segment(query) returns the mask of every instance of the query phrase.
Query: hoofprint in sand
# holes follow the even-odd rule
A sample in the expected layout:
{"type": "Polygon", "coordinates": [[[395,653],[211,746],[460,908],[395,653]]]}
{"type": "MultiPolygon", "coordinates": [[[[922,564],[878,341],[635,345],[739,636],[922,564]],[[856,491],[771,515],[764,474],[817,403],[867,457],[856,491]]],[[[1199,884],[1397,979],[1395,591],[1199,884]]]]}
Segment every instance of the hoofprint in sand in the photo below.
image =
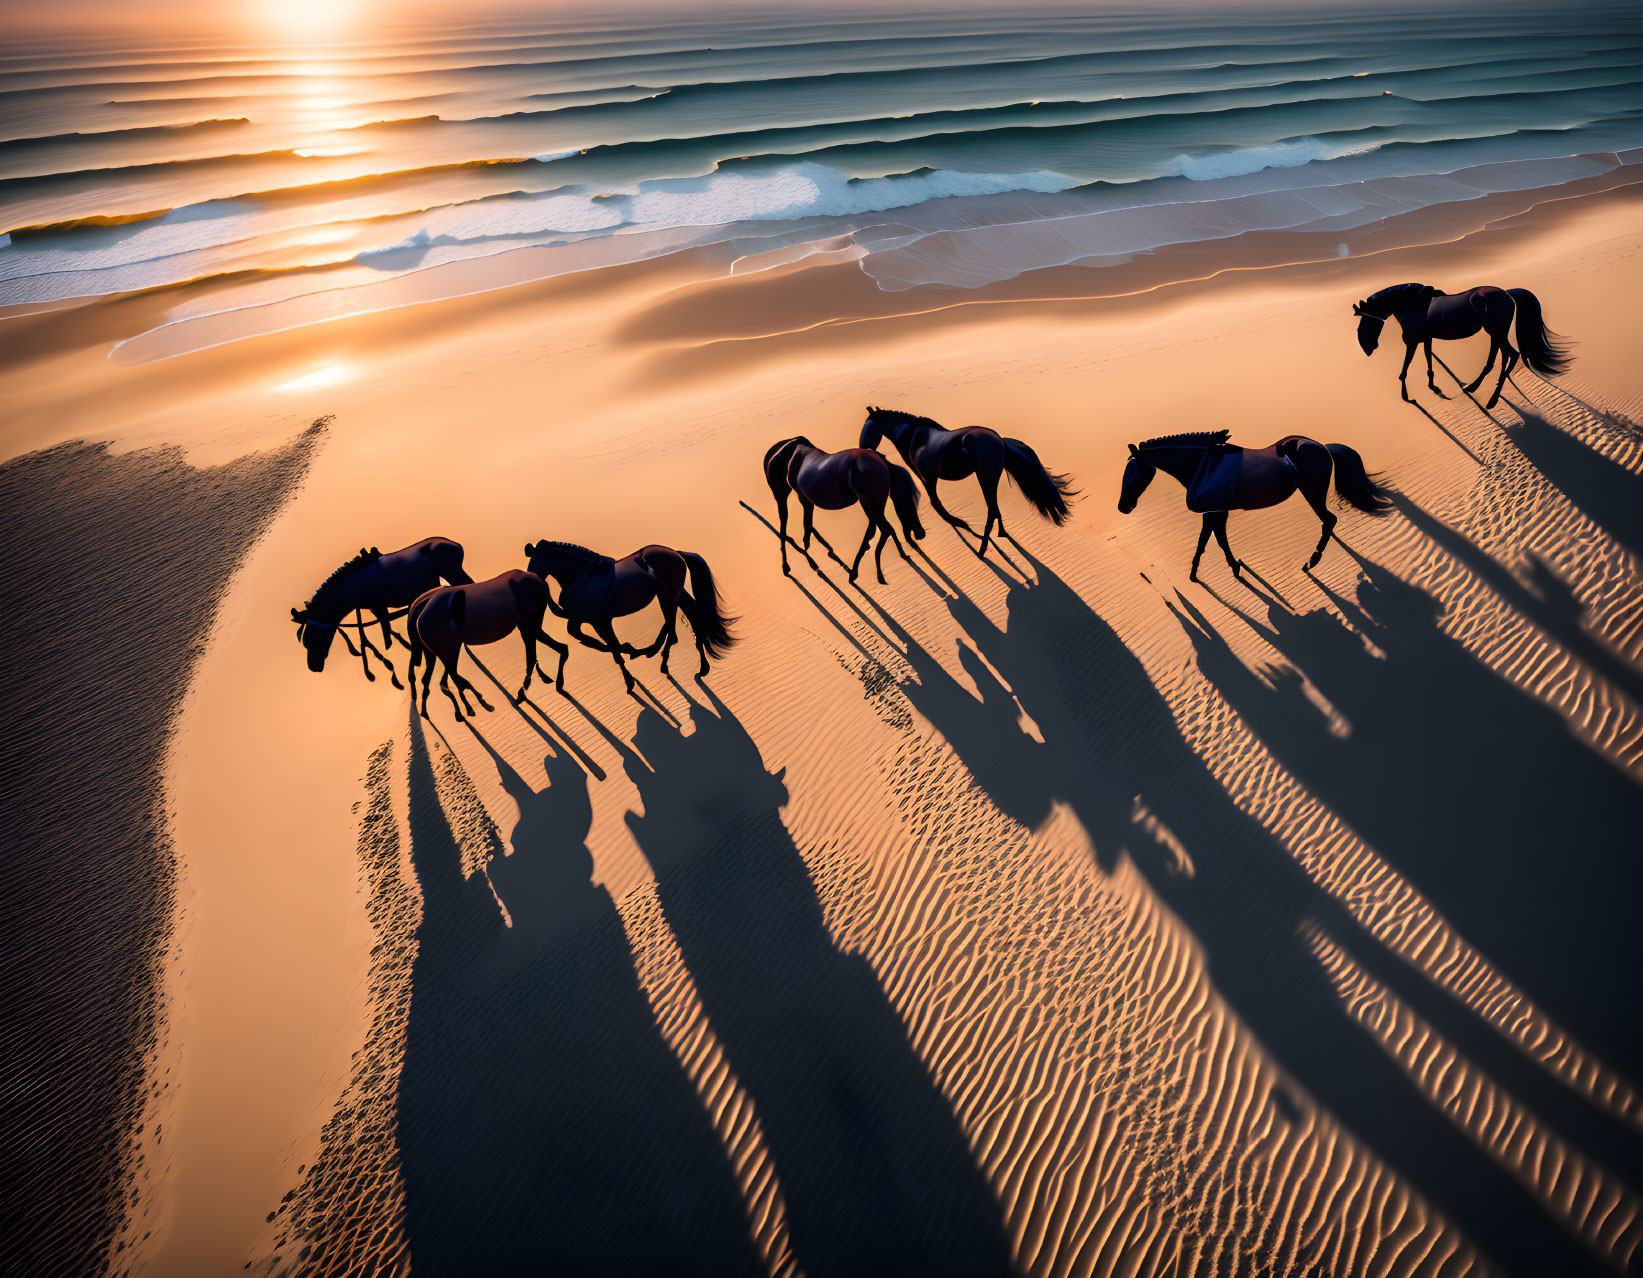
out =
{"type": "MultiPolygon", "coordinates": [[[[1638,886],[1643,418],[1637,200],[1627,192],[1568,201],[1453,242],[1318,261],[1270,236],[1177,255],[1173,285],[1093,299],[1102,272],[1051,271],[993,290],[866,295],[851,263],[789,266],[739,278],[689,257],[340,321],[129,367],[103,355],[153,298],[10,320],[24,339],[0,386],[19,407],[11,451],[105,433],[123,448],[178,442],[201,464],[284,442],[322,413],[335,417],[300,490],[242,560],[192,674],[166,772],[179,875],[152,1094],[127,1167],[135,1191],[118,1262],[146,1273],[359,1272],[410,1257],[430,1269],[557,1254],[651,1264],[709,1255],[708,1270],[860,1272],[865,1257],[937,1256],[942,1271],[1324,1274],[1625,1271],[1643,1239],[1639,941],[1625,918],[1638,886]],[[306,670],[288,614],[352,548],[456,536],[479,579],[521,564],[524,541],[563,537],[618,556],[653,540],[708,554],[743,641],[703,687],[636,661],[636,697],[601,655],[573,649],[567,683],[513,709],[522,655],[502,643],[468,669],[497,709],[461,726],[435,698],[431,723],[336,655],[320,677],[306,670]],[[769,442],[801,433],[830,450],[852,445],[869,402],[1001,429],[1073,474],[1085,497],[1056,531],[1004,490],[1013,544],[983,562],[936,519],[918,557],[858,592],[828,560],[784,578],[760,461],[769,442]],[[1129,442],[1212,426],[1256,446],[1295,432],[1349,444],[1401,494],[1385,520],[1345,512],[1314,576],[1300,572],[1318,524],[1300,502],[1231,519],[1245,584],[1210,556],[1198,587],[1186,580],[1199,520],[1161,490],[1126,519],[1114,509],[1129,442]],[[1491,415],[1466,397],[1398,403],[1393,352],[1362,358],[1350,303],[1397,279],[1531,282],[1553,327],[1577,339],[1575,371],[1552,386],[1520,371],[1491,415]]],[[[1464,382],[1483,361],[1482,340],[1438,352],[1464,382]]],[[[835,541],[860,535],[855,511],[817,521],[835,541]]],[[[617,629],[646,643],[655,618],[617,629]]]]}

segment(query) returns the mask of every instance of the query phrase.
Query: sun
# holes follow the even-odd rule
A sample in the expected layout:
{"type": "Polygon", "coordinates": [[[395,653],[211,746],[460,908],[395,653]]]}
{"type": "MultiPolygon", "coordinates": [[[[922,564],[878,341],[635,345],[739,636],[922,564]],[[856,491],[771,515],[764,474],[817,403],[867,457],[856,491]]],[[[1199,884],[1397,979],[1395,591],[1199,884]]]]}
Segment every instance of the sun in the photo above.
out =
{"type": "Polygon", "coordinates": [[[264,30],[284,40],[296,43],[323,43],[349,28],[359,18],[360,0],[254,0],[257,21],[264,30]]]}

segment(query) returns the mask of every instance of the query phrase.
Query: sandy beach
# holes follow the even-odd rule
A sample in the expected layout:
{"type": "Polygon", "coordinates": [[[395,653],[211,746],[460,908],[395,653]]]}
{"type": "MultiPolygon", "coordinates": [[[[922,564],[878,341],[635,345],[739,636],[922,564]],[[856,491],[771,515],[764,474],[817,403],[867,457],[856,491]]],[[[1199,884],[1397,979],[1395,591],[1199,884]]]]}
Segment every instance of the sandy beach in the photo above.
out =
{"type": "MultiPolygon", "coordinates": [[[[29,974],[22,1023],[86,1017],[79,1053],[41,1063],[86,1078],[79,1127],[55,1119],[7,1156],[28,1177],[83,1141],[54,1211],[38,1193],[16,1199],[37,1270],[69,1239],[94,1240],[110,1271],[145,1275],[559,1273],[1626,1274],[1643,1262],[1643,946],[1634,919],[1643,842],[1643,168],[1623,163],[1582,179],[1389,218],[1352,233],[1260,231],[965,287],[879,288],[849,248],[733,265],[713,247],[500,286],[489,258],[425,271],[394,305],[264,332],[211,302],[232,280],[6,308],[0,357],[8,646],[7,784],[20,808],[7,968],[29,974]],[[459,724],[436,688],[428,713],[336,645],[322,675],[306,669],[288,616],[351,553],[455,537],[476,579],[523,566],[525,542],[559,538],[619,556],[654,541],[708,558],[741,640],[702,683],[682,648],[670,679],[641,659],[632,697],[606,655],[574,648],[563,689],[538,683],[521,707],[516,638],[462,659],[494,710],[459,724]],[[778,438],[853,447],[869,404],[1019,436],[1082,493],[1059,530],[1005,486],[1010,543],[984,560],[927,509],[923,553],[853,587],[824,555],[783,577],[761,457],[778,438]],[[1116,506],[1128,443],[1220,427],[1253,447],[1296,433],[1352,446],[1396,493],[1384,519],[1341,507],[1337,541],[1304,573],[1318,521],[1301,501],[1230,518],[1242,582],[1212,549],[1188,582],[1198,522],[1166,475],[1127,517],[1116,506]],[[1577,360],[1556,382],[1520,369],[1493,411],[1457,388],[1482,365],[1487,339],[1439,344],[1441,400],[1410,374],[1417,407],[1399,402],[1395,336],[1368,360],[1354,342],[1353,300],[1403,280],[1532,287],[1577,360]]],[[[855,509],[816,518],[841,551],[864,527],[855,509]]],[[[952,509],[979,523],[969,482],[943,486],[952,509]]],[[[637,645],[654,634],[655,612],[617,625],[637,645]]]]}

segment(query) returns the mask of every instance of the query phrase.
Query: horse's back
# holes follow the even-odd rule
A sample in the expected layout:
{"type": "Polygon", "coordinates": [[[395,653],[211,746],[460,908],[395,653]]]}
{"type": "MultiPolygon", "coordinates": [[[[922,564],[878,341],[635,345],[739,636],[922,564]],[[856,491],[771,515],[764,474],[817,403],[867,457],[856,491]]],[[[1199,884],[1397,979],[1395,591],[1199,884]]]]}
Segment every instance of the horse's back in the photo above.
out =
{"type": "Polygon", "coordinates": [[[540,578],[524,569],[510,569],[488,580],[458,586],[441,585],[424,592],[412,605],[412,620],[424,642],[433,649],[442,634],[452,635],[462,643],[481,644],[497,641],[513,632],[519,620],[518,594],[546,596],[540,578]],[[462,600],[460,625],[457,620],[456,598],[460,593],[462,600]]]}
{"type": "Polygon", "coordinates": [[[1295,435],[1263,448],[1250,448],[1234,445],[1224,445],[1208,452],[1188,489],[1187,506],[1195,513],[1260,509],[1281,503],[1295,492],[1299,478],[1297,466],[1284,454],[1292,441],[1313,442],[1295,435]]]}

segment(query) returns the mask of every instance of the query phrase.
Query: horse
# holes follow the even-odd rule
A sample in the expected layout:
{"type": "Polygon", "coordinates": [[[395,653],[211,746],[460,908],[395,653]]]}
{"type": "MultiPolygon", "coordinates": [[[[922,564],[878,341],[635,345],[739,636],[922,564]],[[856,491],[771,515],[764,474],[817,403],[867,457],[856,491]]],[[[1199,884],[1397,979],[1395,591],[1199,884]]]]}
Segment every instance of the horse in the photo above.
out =
{"type": "Polygon", "coordinates": [[[694,632],[700,663],[697,678],[709,674],[709,656],[718,659],[737,641],[728,628],[736,620],[725,616],[709,565],[701,555],[658,545],[647,545],[618,561],[573,543],[544,540],[524,546],[530,572],[559,585],[559,601],[548,600],[547,608],[567,621],[570,635],[590,648],[611,653],[623,675],[626,690],[631,693],[636,682],[622,656],[648,657],[662,651],[661,672],[667,675],[669,655],[676,640],[676,613],[682,609],[694,632]],[[656,600],[664,618],[656,641],[642,651],[618,640],[613,627],[614,618],[639,612],[656,600]],[[603,642],[589,638],[582,630],[590,624],[603,642]],[[685,589],[687,573],[694,594],[685,589]]]}
{"type": "Polygon", "coordinates": [[[360,614],[369,610],[382,627],[385,647],[391,650],[397,637],[389,622],[406,613],[389,614],[393,608],[407,608],[422,594],[443,582],[466,586],[473,580],[463,569],[464,547],[448,538],[431,537],[386,554],[374,547],[360,550],[359,554],[338,568],[322,583],[302,609],[291,609],[292,620],[298,624],[298,639],[306,649],[309,670],[322,672],[334,636],[341,631],[351,654],[360,657],[367,681],[374,681],[366,653],[373,653],[388,668],[394,687],[402,687],[390,660],[366,638],[366,624],[360,614]],[[361,649],[356,652],[341,620],[351,611],[356,615],[353,625],[360,631],[361,649]]]}
{"type": "Polygon", "coordinates": [[[1189,578],[1198,582],[1198,566],[1212,532],[1237,578],[1245,565],[1231,553],[1226,530],[1229,511],[1259,509],[1281,503],[1299,490],[1322,521],[1322,535],[1305,568],[1308,572],[1317,565],[1338,521],[1325,503],[1332,471],[1337,494],[1354,508],[1374,516],[1384,516],[1392,506],[1386,490],[1369,476],[1357,451],[1341,443],[1323,444],[1302,435],[1289,435],[1262,449],[1248,449],[1228,443],[1230,432],[1224,429],[1174,434],[1130,445],[1118,506],[1120,513],[1129,514],[1159,469],[1167,471],[1187,489],[1187,509],[1204,515],[1189,578]]]}
{"type": "Polygon", "coordinates": [[[445,668],[439,685],[455,707],[457,722],[473,712],[466,699],[471,690],[487,712],[493,709],[476,687],[458,672],[457,665],[463,646],[498,642],[517,630],[523,639],[526,659],[524,681],[514,701],[523,703],[534,670],[564,693],[564,669],[570,648],[543,632],[541,624],[549,603],[546,582],[530,572],[512,569],[484,582],[439,586],[422,593],[410,606],[408,623],[411,636],[410,681],[426,652],[428,660],[423,678],[420,714],[426,719],[428,695],[436,656],[445,668]],[[540,640],[560,655],[556,679],[541,670],[535,650],[540,640]],[[461,702],[450,692],[449,681],[455,679],[461,702]]]}
{"type": "Polygon", "coordinates": [[[919,491],[910,474],[871,448],[851,448],[832,453],[822,450],[802,435],[777,442],[765,453],[764,473],[778,508],[783,573],[791,576],[786,549],[792,539],[787,533],[789,493],[797,495],[803,512],[804,540],[800,549],[809,559],[809,545],[813,535],[840,565],[845,563],[812,524],[815,507],[836,511],[860,503],[869,523],[854,560],[848,567],[850,583],[857,580],[860,562],[876,528],[880,534],[875,556],[878,582],[885,585],[881,556],[887,540],[893,542],[904,560],[911,560],[884,513],[886,499],[893,501],[904,532],[911,542],[926,535],[918,513],[919,491]]]}
{"type": "Polygon", "coordinates": [[[859,442],[862,448],[874,448],[886,435],[922,483],[936,512],[952,525],[975,534],[969,523],[947,511],[939,499],[937,484],[940,479],[953,480],[976,476],[988,508],[979,554],[984,557],[995,521],[1000,536],[1015,540],[1005,529],[996,497],[1000,478],[1006,470],[1036,510],[1058,527],[1069,517],[1068,499],[1077,496],[1067,476],[1048,471],[1031,448],[1022,441],[1003,437],[990,428],[974,426],[949,431],[933,420],[897,410],[869,407],[859,442]]]}
{"type": "Polygon", "coordinates": [[[1493,408],[1499,400],[1505,381],[1520,357],[1537,375],[1556,376],[1566,372],[1572,357],[1543,321],[1539,300],[1528,290],[1481,286],[1452,295],[1425,284],[1409,283],[1387,287],[1353,305],[1353,313],[1359,316],[1357,339],[1366,356],[1374,355],[1385,320],[1396,316],[1407,348],[1399,378],[1403,401],[1414,403],[1407,391],[1407,373],[1417,346],[1424,345],[1430,389],[1441,398],[1448,398],[1436,385],[1433,374],[1432,340],[1437,339],[1464,339],[1486,330],[1493,342],[1482,371],[1464,388],[1469,395],[1482,384],[1499,354],[1502,363],[1496,386],[1484,408],[1493,408]],[[1513,347],[1508,336],[1515,313],[1517,322],[1518,349],[1513,347]]]}

